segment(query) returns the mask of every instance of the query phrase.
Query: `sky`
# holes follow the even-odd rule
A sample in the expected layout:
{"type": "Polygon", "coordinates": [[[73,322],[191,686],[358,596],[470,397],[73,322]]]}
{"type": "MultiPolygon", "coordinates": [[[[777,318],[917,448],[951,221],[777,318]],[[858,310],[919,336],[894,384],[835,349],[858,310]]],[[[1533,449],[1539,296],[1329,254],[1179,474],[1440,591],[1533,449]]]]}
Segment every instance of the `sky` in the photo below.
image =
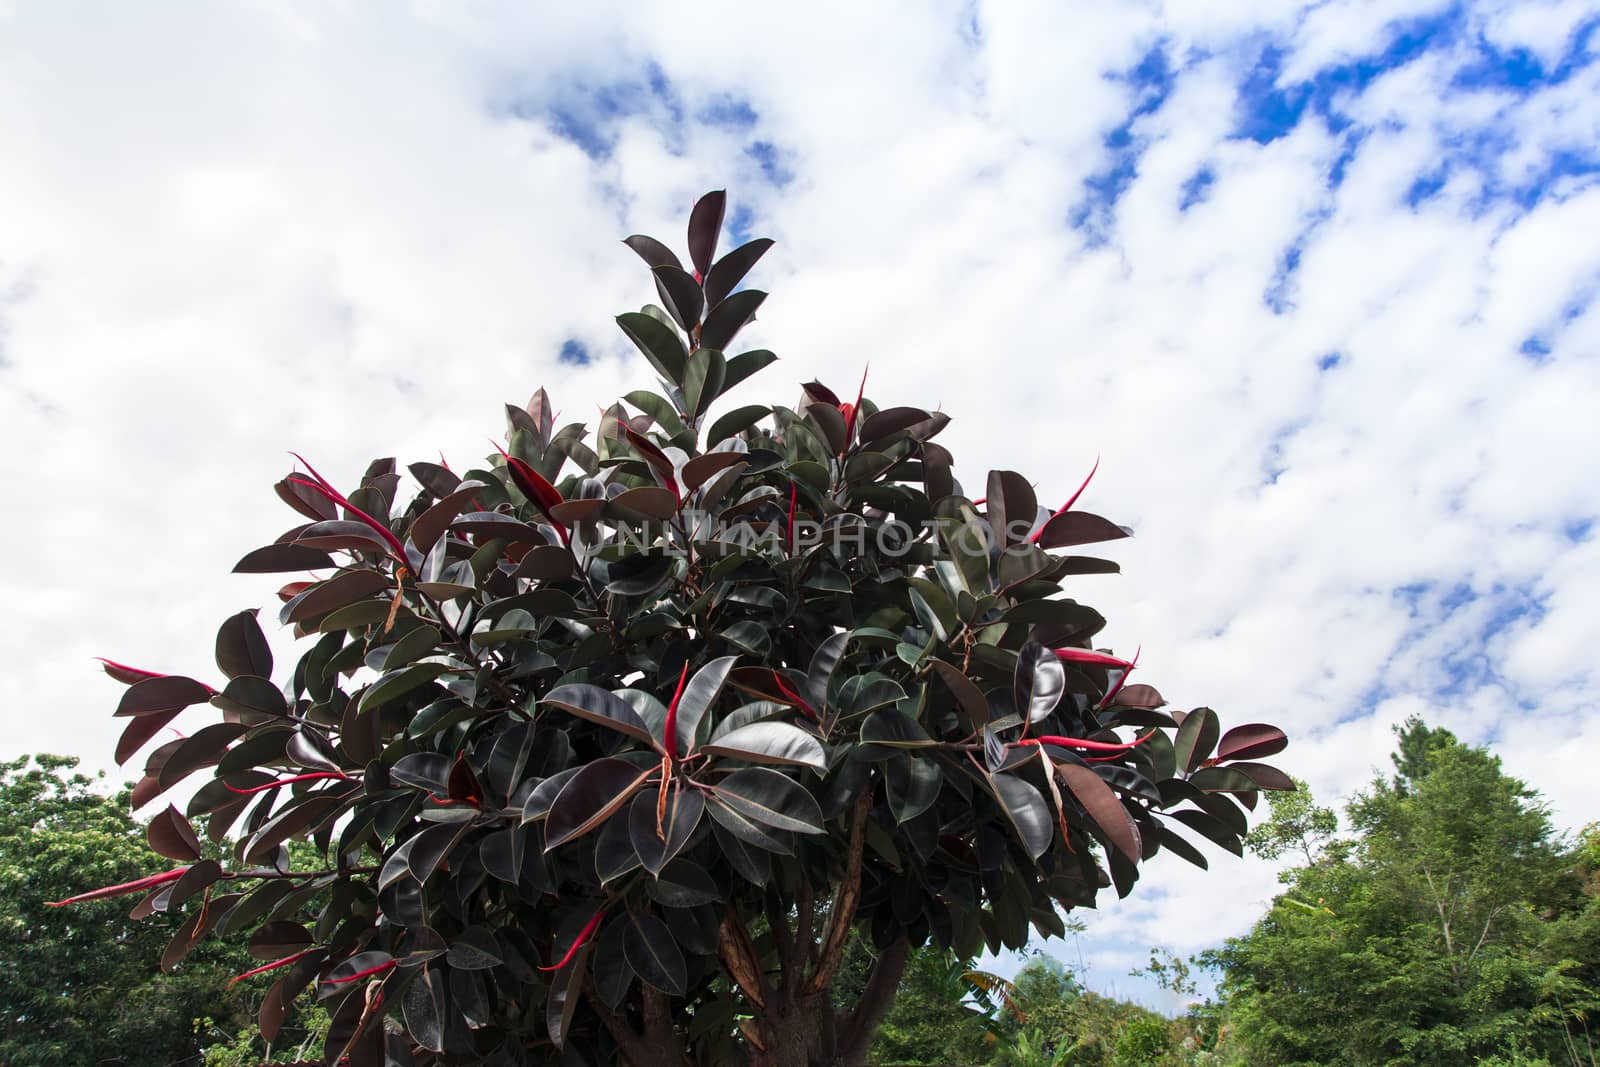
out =
{"type": "MultiPolygon", "coordinates": [[[[1081,504],[1138,531],[1110,548],[1123,574],[1079,579],[1073,593],[1111,618],[1103,637],[1178,707],[1214,706],[1227,722],[1272,721],[1293,737],[1277,762],[1337,804],[1386,766],[1395,724],[1415,714],[1499,753],[1570,830],[1595,819],[1600,572],[1600,3],[1590,2],[984,3],[751,5],[166,3],[123,5],[0,0],[0,485],[5,495],[0,757],[51,750],[110,771],[118,687],[94,670],[97,654],[158,670],[205,672],[220,619],[273,601],[271,577],[230,575],[235,560],[296,522],[270,490],[298,450],[336,481],[352,482],[372,456],[476,461],[503,427],[502,408],[543,386],[575,417],[653,378],[611,318],[655,298],[641,265],[619,238],[642,231],[678,245],[695,195],[727,187],[733,236],[778,240],[751,280],[773,294],[742,339],[782,358],[722,403],[789,402],[813,376],[845,393],[870,360],[872,400],[945,409],[959,476],[977,485],[991,466],[1025,472],[1045,499],[1066,498],[1098,457],[1100,471],[1081,504]]],[[[1156,944],[1186,954],[1246,930],[1275,894],[1275,867],[1206,846],[1209,874],[1163,855],[1127,900],[1103,905],[1077,942],[1040,942],[1102,988],[1158,1002],[1128,971],[1156,944]]]]}

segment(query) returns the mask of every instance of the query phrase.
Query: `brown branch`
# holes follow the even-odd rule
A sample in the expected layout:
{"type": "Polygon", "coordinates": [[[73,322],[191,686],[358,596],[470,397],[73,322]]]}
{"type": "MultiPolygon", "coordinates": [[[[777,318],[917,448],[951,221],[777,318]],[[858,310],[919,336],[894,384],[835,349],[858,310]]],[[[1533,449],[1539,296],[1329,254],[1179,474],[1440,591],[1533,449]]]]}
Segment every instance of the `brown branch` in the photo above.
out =
{"type": "Polygon", "coordinates": [[[850,811],[849,841],[844,878],[835,893],[817,965],[805,987],[805,995],[814,995],[827,987],[842,957],[854,919],[860,893],[860,883],[865,841],[865,828],[873,801],[873,788],[869,785],[859,793],[850,811]]]}
{"type": "Polygon", "coordinates": [[[590,1006],[611,1034],[628,1062],[636,1067],[647,1067],[655,1061],[649,1045],[642,1036],[636,1032],[622,1016],[608,1006],[595,989],[592,978],[586,976],[583,983],[583,991],[590,1006]]]}
{"type": "Polygon", "coordinates": [[[806,965],[814,945],[814,927],[815,907],[814,894],[809,882],[802,877],[796,897],[796,923],[792,935],[787,927],[786,916],[774,930],[780,932],[780,958],[783,974],[784,992],[791,1003],[804,985],[806,965]]]}
{"type": "Polygon", "coordinates": [[[769,887],[763,898],[763,909],[778,952],[778,958],[787,983],[788,979],[788,962],[794,950],[793,931],[789,929],[787,911],[782,905],[774,888],[769,887]]]}
{"type": "Polygon", "coordinates": [[[641,983],[645,1032],[645,1038],[652,1046],[658,1062],[667,1056],[667,1050],[673,1046],[673,1031],[670,1009],[666,994],[646,983],[641,983]]]}
{"type": "Polygon", "coordinates": [[[765,1007],[767,998],[766,983],[756,950],[747,928],[731,903],[719,928],[718,955],[725,969],[747,1000],[758,1007],[765,1007]]]}
{"type": "Polygon", "coordinates": [[[894,999],[911,948],[908,940],[903,934],[878,957],[854,1009],[842,1025],[836,1062],[843,1065],[862,1064],[883,1016],[894,999]]]}

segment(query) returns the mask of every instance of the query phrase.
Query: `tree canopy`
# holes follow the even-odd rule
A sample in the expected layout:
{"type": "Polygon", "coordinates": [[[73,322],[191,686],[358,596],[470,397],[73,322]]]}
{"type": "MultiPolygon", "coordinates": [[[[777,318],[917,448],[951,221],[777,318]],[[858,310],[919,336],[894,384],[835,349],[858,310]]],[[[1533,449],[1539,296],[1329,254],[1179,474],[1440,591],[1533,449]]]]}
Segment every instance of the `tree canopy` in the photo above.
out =
{"type": "Polygon", "coordinates": [[[348,492],[303,460],[275,489],[301,522],[237,564],[244,574],[311,572],[281,588],[279,622],[310,645],[280,680],[256,610],[236,613],[218,629],[214,681],[106,662],[121,684],[119,761],[128,760],[188,708],[204,708],[209,722],[149,752],[135,798],[148,803],[197,773],[205,778],[184,813],[169,805],[148,826],[150,846],[179,866],[74,899],[144,892],[140,910],[186,916],[166,955],[178,960],[217,928],[248,938],[268,988],[258,1021],[270,1039],[308,987],[330,1013],[326,1062],[509,1063],[556,1061],[567,1051],[632,1062],[859,1063],[865,1056],[911,950],[929,941],[964,958],[1064,929],[1061,911],[1132,891],[1142,864],[1167,851],[1204,868],[1190,832],[1237,852],[1259,790],[1292,787],[1266,759],[1288,740],[1265,723],[1225,728],[1212,709],[1171,710],[1153,685],[1129,683],[1137,661],[1095,646],[1107,620],[1063,593],[1079,575],[1116,572],[1116,563],[1076,551],[1129,533],[1075,503],[1042,508],[1027,476],[995,469],[968,492],[938,437],[949,415],[867,397],[865,374],[852,401],[812,380],[794,406],[723,404],[726,393],[777,358],[764,348],[725,356],[767,296],[741,284],[772,242],[759,239],[716,257],[725,199],[716,192],[697,201],[688,226],[689,265],[653,237],[626,239],[648,266],[660,302],[616,320],[660,379],[602,412],[597,426],[559,425],[547,392],[507,409],[508,442],[482,464],[411,463],[411,495],[393,459],[376,459],[348,492]],[[858,997],[841,1007],[829,992],[853,936],[872,957],[858,997]],[[209,860],[194,821],[230,855],[209,860]],[[297,863],[288,842],[312,843],[314,862],[297,863]]]}
{"type": "Polygon", "coordinates": [[[178,974],[164,975],[153,966],[175,930],[176,916],[159,915],[143,923],[128,916],[127,900],[96,901],[69,910],[47,907],[63,885],[124,881],[159,861],[128,812],[128,794],[115,797],[96,790],[97,781],[74,771],[76,758],[43,756],[0,763],[0,1063],[74,1067],[88,1063],[145,1067],[197,1062],[204,1035],[196,1035],[196,1021],[208,1018],[232,1032],[247,1021],[246,990],[227,984],[245,953],[218,947],[198,956],[178,974]]]}
{"type": "Polygon", "coordinates": [[[1592,1062],[1587,1036],[1600,1008],[1600,918],[1593,860],[1559,841],[1544,807],[1524,783],[1504,773],[1496,756],[1414,719],[1397,730],[1396,777],[1376,779],[1348,805],[1354,838],[1329,844],[1287,875],[1288,889],[1247,936],[1232,941],[1212,959],[1223,971],[1222,993],[1247,1064],[1457,1064],[1469,1062],[1592,1062]]]}

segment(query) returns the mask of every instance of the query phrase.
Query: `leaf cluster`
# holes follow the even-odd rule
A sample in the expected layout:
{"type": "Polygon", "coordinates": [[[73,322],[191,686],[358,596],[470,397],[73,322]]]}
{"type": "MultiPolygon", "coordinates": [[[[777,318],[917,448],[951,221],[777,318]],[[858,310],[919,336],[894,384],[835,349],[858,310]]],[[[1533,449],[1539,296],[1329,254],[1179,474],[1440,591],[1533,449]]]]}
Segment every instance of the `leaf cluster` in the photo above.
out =
{"type": "Polygon", "coordinates": [[[604,410],[595,425],[560,424],[545,390],[507,411],[507,446],[461,473],[425,460],[407,468],[379,459],[345,492],[306,463],[275,487],[300,521],[238,562],[241,573],[311,573],[282,587],[278,621],[309,647],[280,676],[256,611],[236,613],[217,631],[217,683],[108,665],[125,689],[118,760],[128,760],[187,707],[210,706],[214,722],[149,752],[135,798],[146,803],[197,773],[205,779],[183,813],[171,807],[150,825],[151,846],[184,866],[148,885],[136,913],[188,911],[171,956],[213,931],[247,939],[272,984],[258,1021],[269,1037],[307,989],[330,1011],[327,1062],[537,1062],[573,1044],[638,1061],[652,1039],[703,1054],[762,1047],[764,1012],[826,990],[852,930],[878,947],[931,942],[966,957],[1064,930],[1061,911],[1132,891],[1142,865],[1164,850],[1204,868],[1193,833],[1237,854],[1258,790],[1290,788],[1289,778],[1263,761],[1287,743],[1277,728],[1256,723],[1225,731],[1213,710],[1172,711],[1152,685],[1127,683],[1135,664],[1095,645],[1106,619],[1064,593],[1078,575],[1115,572],[1116,564],[1075,550],[1128,536],[1125,528],[1071,505],[1049,511],[1021,473],[993,470],[971,494],[939,438],[947,414],[839,394],[809,381],[794,405],[725,405],[727,393],[776,357],[734,345],[767,296],[740,284],[771,243],[757,240],[717,258],[723,195],[698,201],[688,228],[689,266],[651,237],[626,242],[648,264],[660,301],[616,320],[660,379],[604,410]],[[232,851],[229,866],[205,860],[195,821],[232,851]],[[313,869],[294,869],[287,844],[308,839],[322,857],[313,869]]]}

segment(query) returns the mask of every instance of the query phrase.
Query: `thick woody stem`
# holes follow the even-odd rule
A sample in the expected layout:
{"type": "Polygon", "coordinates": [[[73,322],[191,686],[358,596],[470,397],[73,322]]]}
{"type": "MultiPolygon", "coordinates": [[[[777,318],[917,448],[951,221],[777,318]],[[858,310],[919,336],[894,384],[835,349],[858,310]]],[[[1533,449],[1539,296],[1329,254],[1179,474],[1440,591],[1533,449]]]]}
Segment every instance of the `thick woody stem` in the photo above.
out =
{"type": "Polygon", "coordinates": [[[873,801],[871,787],[861,790],[850,811],[850,833],[845,875],[834,896],[817,964],[805,988],[806,995],[814,995],[827,987],[842,957],[854,919],[860,894],[861,873],[865,843],[865,828],[873,801]]]}
{"type": "Polygon", "coordinates": [[[877,960],[855,1008],[842,1024],[836,1061],[844,1065],[865,1063],[867,1051],[878,1026],[897,992],[910,948],[908,940],[901,935],[877,960]]]}
{"type": "Polygon", "coordinates": [[[635,1067],[646,1067],[655,1062],[648,1043],[628,1023],[622,1016],[610,1008],[598,994],[590,978],[584,980],[584,994],[590,1006],[611,1034],[629,1064],[635,1067]]]}
{"type": "Polygon", "coordinates": [[[719,928],[718,955],[725,969],[748,1001],[759,1007],[765,1007],[767,999],[767,988],[756,950],[745,925],[731,904],[719,928]]]}
{"type": "Polygon", "coordinates": [[[815,905],[814,894],[809,882],[802,880],[797,894],[796,905],[796,925],[791,936],[786,928],[780,944],[780,956],[783,968],[784,992],[791,1001],[797,996],[804,984],[808,960],[815,946],[814,935],[815,905]]]}

